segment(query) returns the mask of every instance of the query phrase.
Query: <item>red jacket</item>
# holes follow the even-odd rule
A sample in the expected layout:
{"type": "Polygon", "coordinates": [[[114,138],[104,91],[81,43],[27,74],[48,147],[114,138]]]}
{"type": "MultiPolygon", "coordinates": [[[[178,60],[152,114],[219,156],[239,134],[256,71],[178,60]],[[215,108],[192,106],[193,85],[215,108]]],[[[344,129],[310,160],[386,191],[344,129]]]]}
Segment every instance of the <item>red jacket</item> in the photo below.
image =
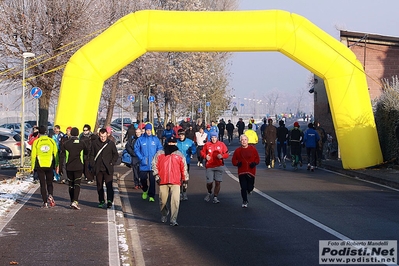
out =
{"type": "Polygon", "coordinates": [[[201,151],[201,156],[206,159],[206,156],[210,154],[211,158],[208,162],[207,160],[206,163],[205,167],[208,168],[213,168],[221,166],[225,165],[224,164],[223,159],[227,159],[229,156],[228,149],[224,143],[220,141],[215,142],[217,143],[212,143],[212,141],[207,141],[209,142],[206,142],[202,150],[201,151]],[[218,153],[222,155],[222,159],[217,158],[218,153]]]}
{"type": "Polygon", "coordinates": [[[256,167],[251,168],[250,169],[249,164],[255,161],[256,165],[259,164],[260,160],[259,155],[257,150],[254,146],[250,145],[246,148],[240,147],[235,150],[232,159],[232,163],[235,167],[240,161],[242,166],[238,167],[238,175],[247,174],[249,174],[255,177],[256,171],[256,167]]]}
{"type": "Polygon", "coordinates": [[[153,176],[159,176],[159,185],[173,184],[174,185],[181,185],[182,181],[188,181],[189,177],[187,170],[187,166],[186,161],[184,156],[181,152],[177,150],[166,156],[165,153],[162,149],[155,154],[152,163],[153,176]]]}

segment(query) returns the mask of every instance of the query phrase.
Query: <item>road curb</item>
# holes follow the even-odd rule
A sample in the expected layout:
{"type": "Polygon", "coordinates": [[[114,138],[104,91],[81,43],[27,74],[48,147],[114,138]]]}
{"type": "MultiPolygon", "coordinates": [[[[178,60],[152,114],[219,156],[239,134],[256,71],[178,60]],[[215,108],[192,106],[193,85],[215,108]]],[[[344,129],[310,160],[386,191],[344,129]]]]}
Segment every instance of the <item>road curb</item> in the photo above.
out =
{"type": "Polygon", "coordinates": [[[346,175],[352,177],[372,182],[376,183],[390,187],[397,189],[399,189],[399,183],[385,179],[359,172],[354,170],[349,170],[345,169],[325,164],[327,165],[323,165],[323,168],[332,171],[346,175]]]}

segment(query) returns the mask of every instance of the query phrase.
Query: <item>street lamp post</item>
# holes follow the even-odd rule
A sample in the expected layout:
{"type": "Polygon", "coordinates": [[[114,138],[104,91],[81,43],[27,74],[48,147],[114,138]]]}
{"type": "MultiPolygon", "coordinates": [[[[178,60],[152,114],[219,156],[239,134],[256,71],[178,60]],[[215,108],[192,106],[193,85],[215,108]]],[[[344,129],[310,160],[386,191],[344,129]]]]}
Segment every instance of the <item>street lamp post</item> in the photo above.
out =
{"type": "Polygon", "coordinates": [[[25,96],[26,82],[25,78],[26,66],[26,58],[34,57],[35,55],[36,54],[30,52],[27,52],[23,53],[23,69],[22,86],[23,84],[21,103],[21,147],[20,168],[24,168],[25,145],[24,140],[25,142],[25,121],[24,117],[25,101],[25,96]]]}
{"type": "Polygon", "coordinates": [[[207,116],[207,111],[206,98],[206,94],[203,94],[204,102],[204,123],[206,127],[207,123],[206,125],[207,116]]]}
{"type": "Polygon", "coordinates": [[[124,126],[123,128],[124,124],[123,105],[124,101],[123,96],[123,84],[127,82],[129,82],[129,80],[125,78],[120,79],[122,82],[121,86],[120,84],[121,90],[120,89],[121,95],[121,106],[120,110],[121,114],[121,140],[120,140],[122,148],[123,148],[124,140],[123,132],[124,126]]]}

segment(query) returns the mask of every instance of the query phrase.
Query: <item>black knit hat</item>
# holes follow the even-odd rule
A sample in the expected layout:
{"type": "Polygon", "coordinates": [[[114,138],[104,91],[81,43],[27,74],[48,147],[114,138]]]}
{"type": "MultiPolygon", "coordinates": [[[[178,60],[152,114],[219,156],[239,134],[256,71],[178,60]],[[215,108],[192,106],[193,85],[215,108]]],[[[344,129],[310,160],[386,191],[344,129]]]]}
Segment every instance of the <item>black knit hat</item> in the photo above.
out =
{"type": "Polygon", "coordinates": [[[71,130],[71,136],[78,136],[79,134],[79,129],[77,127],[73,127],[71,130]]]}

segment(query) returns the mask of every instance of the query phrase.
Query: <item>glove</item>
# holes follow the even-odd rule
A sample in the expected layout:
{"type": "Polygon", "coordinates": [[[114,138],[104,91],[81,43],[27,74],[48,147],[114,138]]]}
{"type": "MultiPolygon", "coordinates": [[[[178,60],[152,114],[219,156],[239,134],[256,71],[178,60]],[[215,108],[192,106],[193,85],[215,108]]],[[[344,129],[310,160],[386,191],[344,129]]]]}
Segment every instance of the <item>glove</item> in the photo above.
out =
{"type": "Polygon", "coordinates": [[[251,162],[249,165],[250,168],[254,168],[256,165],[256,163],[255,162],[251,162]]]}
{"type": "Polygon", "coordinates": [[[208,162],[211,158],[211,156],[210,155],[206,155],[206,159],[208,162]]]}
{"type": "Polygon", "coordinates": [[[183,181],[183,182],[182,186],[184,190],[186,190],[188,186],[188,181],[183,181]]]}
{"type": "Polygon", "coordinates": [[[204,140],[203,143],[206,143],[207,141],[208,140],[204,140]]]}
{"type": "Polygon", "coordinates": [[[218,159],[222,159],[223,158],[222,154],[218,154],[217,157],[218,159]]]}
{"type": "Polygon", "coordinates": [[[238,162],[237,165],[237,167],[241,167],[242,166],[242,162],[238,162]]]}

